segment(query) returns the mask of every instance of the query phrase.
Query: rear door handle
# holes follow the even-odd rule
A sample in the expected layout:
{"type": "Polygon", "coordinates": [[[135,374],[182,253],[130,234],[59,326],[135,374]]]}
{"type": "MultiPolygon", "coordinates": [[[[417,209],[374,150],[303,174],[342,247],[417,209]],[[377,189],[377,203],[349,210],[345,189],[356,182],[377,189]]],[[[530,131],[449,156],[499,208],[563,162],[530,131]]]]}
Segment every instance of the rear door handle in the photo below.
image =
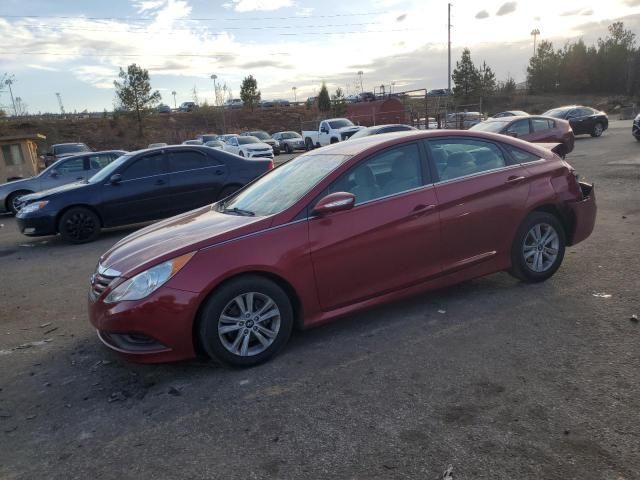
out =
{"type": "Polygon", "coordinates": [[[156,180],[155,185],[160,186],[164,185],[167,183],[163,180],[161,179],[157,179],[159,180],[156,180]]]}
{"type": "Polygon", "coordinates": [[[505,183],[509,184],[518,183],[523,181],[527,178],[524,176],[509,176],[505,183]]]}

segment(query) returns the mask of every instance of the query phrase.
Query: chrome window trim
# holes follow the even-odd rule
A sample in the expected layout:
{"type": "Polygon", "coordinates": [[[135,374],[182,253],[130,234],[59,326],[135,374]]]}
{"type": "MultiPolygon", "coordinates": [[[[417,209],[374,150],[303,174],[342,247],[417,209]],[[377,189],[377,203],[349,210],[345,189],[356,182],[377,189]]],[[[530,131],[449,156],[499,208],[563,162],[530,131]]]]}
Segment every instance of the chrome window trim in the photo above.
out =
{"type": "Polygon", "coordinates": [[[519,163],[514,165],[506,165],[503,167],[498,168],[475,173],[454,178],[455,179],[440,180],[433,185],[440,185],[455,182],[462,180],[478,177],[498,172],[511,170],[512,169],[519,168],[523,165],[519,163]]]}
{"type": "MultiPolygon", "coordinates": [[[[400,196],[409,193],[415,192],[419,190],[430,188],[434,187],[435,183],[430,183],[428,184],[424,184],[414,188],[379,197],[377,198],[354,204],[354,209],[359,207],[365,205],[394,197],[400,196]]],[[[314,218],[310,216],[309,218],[314,218]]]]}

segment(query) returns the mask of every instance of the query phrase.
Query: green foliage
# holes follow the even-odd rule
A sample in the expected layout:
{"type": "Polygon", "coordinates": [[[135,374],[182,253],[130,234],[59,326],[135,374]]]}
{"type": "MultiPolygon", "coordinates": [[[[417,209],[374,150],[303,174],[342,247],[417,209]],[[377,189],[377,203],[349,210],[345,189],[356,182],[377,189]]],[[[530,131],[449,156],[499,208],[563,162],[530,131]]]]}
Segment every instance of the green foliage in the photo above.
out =
{"type": "Polygon", "coordinates": [[[480,73],[471,60],[470,50],[466,47],[462,53],[461,60],[457,62],[452,74],[452,79],[454,83],[453,94],[459,98],[461,97],[467,99],[475,95],[480,79],[480,73]]]}
{"type": "Polygon", "coordinates": [[[127,67],[126,73],[121,67],[119,74],[120,81],[114,81],[116,93],[117,108],[124,111],[135,112],[140,135],[142,133],[142,125],[143,115],[156,106],[161,101],[161,95],[157,90],[152,92],[149,75],[147,70],[135,64],[132,64],[127,67]]]}
{"type": "Polygon", "coordinates": [[[526,72],[530,91],[534,93],[546,93],[556,91],[567,93],[587,93],[640,94],[640,52],[635,47],[635,34],[630,30],[625,30],[623,22],[615,22],[608,27],[609,34],[604,38],[598,39],[597,44],[588,46],[581,40],[568,43],[560,50],[554,51],[552,43],[545,41],[541,42],[535,56],[531,58],[526,72]]]}
{"type": "Polygon", "coordinates": [[[323,81],[318,97],[318,107],[321,112],[329,112],[331,109],[331,102],[326,84],[323,81]]]}
{"type": "Polygon", "coordinates": [[[243,79],[240,89],[240,96],[243,102],[245,107],[250,107],[252,111],[261,99],[261,93],[258,89],[257,84],[257,80],[251,75],[243,79]]]}
{"type": "Polygon", "coordinates": [[[332,95],[332,99],[334,114],[336,116],[342,116],[346,111],[346,99],[343,90],[339,86],[336,90],[334,95],[332,95]]]}
{"type": "Polygon", "coordinates": [[[508,76],[507,78],[502,84],[500,88],[500,93],[504,94],[505,95],[512,95],[515,93],[516,89],[516,83],[512,76],[508,76]]]}

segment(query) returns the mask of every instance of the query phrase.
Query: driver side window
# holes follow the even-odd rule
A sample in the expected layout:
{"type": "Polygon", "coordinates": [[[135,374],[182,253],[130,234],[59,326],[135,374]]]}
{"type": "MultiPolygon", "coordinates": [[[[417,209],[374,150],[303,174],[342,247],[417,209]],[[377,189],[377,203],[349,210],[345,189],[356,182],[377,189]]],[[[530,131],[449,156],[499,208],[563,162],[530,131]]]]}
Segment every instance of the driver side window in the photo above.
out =
{"type": "Polygon", "coordinates": [[[518,136],[524,136],[530,134],[529,123],[528,118],[523,120],[519,120],[510,125],[507,130],[507,133],[514,133],[518,136]]]}
{"type": "Polygon", "coordinates": [[[326,122],[322,122],[320,127],[321,131],[327,133],[329,129],[328,128],[328,124],[326,122]]]}
{"type": "Polygon", "coordinates": [[[78,158],[65,161],[60,165],[55,168],[55,170],[58,174],[63,175],[75,173],[80,173],[84,171],[84,158],[78,158]]]}
{"type": "Polygon", "coordinates": [[[333,183],[329,189],[328,193],[341,192],[348,192],[354,194],[357,205],[380,198],[401,193],[422,186],[423,182],[420,152],[417,143],[393,148],[377,154],[361,162],[333,183]]]}

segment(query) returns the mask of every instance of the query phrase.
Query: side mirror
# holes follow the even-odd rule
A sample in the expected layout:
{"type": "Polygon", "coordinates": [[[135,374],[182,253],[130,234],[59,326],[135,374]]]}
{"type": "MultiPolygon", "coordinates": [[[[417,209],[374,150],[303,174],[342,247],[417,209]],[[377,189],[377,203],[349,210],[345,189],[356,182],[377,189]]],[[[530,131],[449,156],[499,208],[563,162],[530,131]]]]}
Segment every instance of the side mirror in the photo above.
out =
{"type": "Polygon", "coordinates": [[[518,138],[518,133],[514,131],[510,130],[507,130],[506,135],[516,138],[518,138]]]}
{"type": "Polygon", "coordinates": [[[324,197],[320,200],[318,202],[313,209],[313,214],[321,216],[332,213],[348,210],[350,210],[355,204],[356,197],[351,193],[345,192],[335,192],[324,197]]]}
{"type": "Polygon", "coordinates": [[[59,172],[56,170],[52,170],[50,174],[51,177],[53,178],[57,178],[59,176],[59,172]]]}
{"type": "Polygon", "coordinates": [[[109,180],[111,184],[116,185],[120,183],[122,179],[122,176],[119,174],[113,174],[110,178],[109,180]]]}

